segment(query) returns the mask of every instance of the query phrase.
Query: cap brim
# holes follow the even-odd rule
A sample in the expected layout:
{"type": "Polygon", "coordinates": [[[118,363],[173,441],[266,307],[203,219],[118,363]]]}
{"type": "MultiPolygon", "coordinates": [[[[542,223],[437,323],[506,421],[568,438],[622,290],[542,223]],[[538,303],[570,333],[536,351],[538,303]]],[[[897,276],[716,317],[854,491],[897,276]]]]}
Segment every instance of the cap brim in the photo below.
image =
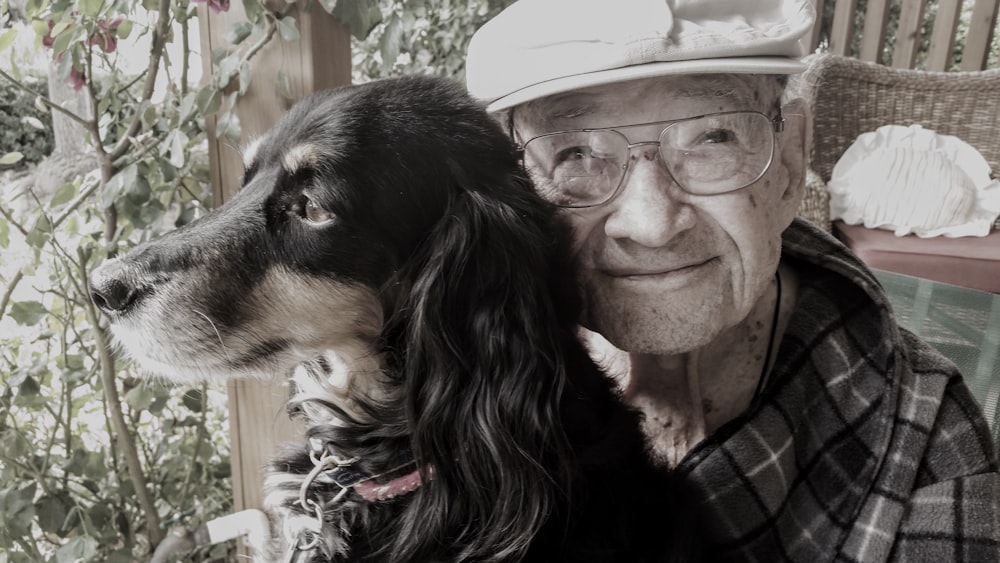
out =
{"type": "Polygon", "coordinates": [[[639,79],[680,74],[707,74],[724,73],[751,74],[796,74],[804,71],[808,66],[800,60],[784,57],[741,57],[737,58],[703,59],[649,63],[569,76],[533,84],[490,102],[486,109],[491,113],[504,110],[532,100],[565,92],[595,86],[639,79]]]}

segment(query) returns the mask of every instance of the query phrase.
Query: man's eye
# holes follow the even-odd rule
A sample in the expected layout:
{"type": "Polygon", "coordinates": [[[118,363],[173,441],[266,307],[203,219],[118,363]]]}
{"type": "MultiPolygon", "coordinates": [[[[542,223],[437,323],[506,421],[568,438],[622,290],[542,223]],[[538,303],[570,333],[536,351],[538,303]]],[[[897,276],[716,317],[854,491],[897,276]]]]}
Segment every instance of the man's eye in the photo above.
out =
{"type": "Polygon", "coordinates": [[[593,157],[590,147],[577,146],[561,150],[557,155],[556,162],[576,161],[593,157]]]}
{"type": "Polygon", "coordinates": [[[721,129],[713,129],[707,131],[702,135],[701,140],[702,143],[714,144],[727,143],[732,142],[737,139],[735,133],[729,130],[721,129]]]}

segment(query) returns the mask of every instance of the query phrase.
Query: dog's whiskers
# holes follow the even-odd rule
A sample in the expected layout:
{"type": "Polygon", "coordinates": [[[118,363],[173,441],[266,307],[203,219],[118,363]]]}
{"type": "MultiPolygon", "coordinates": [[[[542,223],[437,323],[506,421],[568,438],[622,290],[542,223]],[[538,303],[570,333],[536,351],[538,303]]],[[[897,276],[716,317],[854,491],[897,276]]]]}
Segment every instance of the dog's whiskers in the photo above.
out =
{"type": "Polygon", "coordinates": [[[232,360],[229,354],[229,352],[214,321],[204,313],[196,309],[192,309],[192,312],[204,318],[212,328],[216,335],[224,356],[225,356],[228,365],[232,365],[232,360]]]}

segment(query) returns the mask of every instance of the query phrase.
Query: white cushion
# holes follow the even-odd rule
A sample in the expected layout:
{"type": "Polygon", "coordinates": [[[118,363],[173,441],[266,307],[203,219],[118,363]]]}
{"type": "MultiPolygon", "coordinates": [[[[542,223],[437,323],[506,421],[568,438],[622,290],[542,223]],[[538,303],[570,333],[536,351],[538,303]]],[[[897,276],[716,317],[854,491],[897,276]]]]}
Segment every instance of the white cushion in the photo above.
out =
{"type": "Polygon", "coordinates": [[[938,134],[917,125],[905,126],[889,125],[859,136],[835,165],[828,187],[831,195],[831,217],[853,225],[892,230],[898,236],[913,233],[923,237],[940,236],[986,236],[1000,213],[1000,182],[990,179],[990,166],[978,151],[957,137],[938,134]]]}

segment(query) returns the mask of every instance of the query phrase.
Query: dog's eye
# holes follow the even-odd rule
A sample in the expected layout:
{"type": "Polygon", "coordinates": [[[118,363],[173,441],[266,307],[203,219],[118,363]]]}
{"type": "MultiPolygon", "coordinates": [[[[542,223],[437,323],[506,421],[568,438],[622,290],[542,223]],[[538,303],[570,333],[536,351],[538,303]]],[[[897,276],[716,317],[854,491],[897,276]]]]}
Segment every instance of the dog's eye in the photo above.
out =
{"type": "Polygon", "coordinates": [[[313,222],[324,222],[332,219],[332,214],[320,206],[314,201],[310,199],[306,202],[305,213],[307,219],[313,222]]]}
{"type": "Polygon", "coordinates": [[[318,224],[325,223],[333,219],[334,215],[305,194],[303,194],[301,200],[295,207],[299,215],[308,222],[318,224]]]}

